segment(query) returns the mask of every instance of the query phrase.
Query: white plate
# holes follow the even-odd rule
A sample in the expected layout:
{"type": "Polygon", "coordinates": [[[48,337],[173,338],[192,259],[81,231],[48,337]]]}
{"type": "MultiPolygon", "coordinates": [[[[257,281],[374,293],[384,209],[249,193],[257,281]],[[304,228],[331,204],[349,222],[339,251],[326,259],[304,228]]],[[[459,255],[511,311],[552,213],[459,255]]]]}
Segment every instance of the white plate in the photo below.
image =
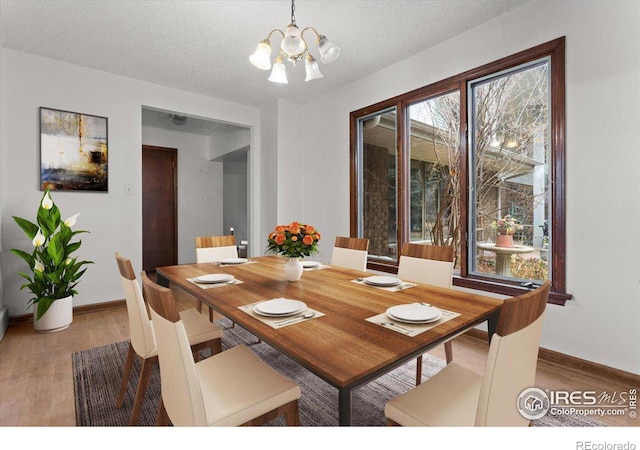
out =
{"type": "Polygon", "coordinates": [[[270,300],[260,303],[254,307],[254,312],[260,315],[267,316],[286,316],[295,314],[300,312],[307,308],[305,303],[300,301],[281,298],[270,300]]]}
{"type": "Polygon", "coordinates": [[[387,276],[371,276],[363,279],[364,283],[377,286],[394,286],[400,283],[400,281],[397,277],[387,276]]]}
{"type": "Polygon", "coordinates": [[[303,268],[316,268],[321,266],[321,263],[316,261],[302,261],[302,264],[303,268]]]}
{"type": "Polygon", "coordinates": [[[442,313],[438,308],[417,303],[412,304],[398,305],[389,308],[386,312],[387,316],[396,320],[408,323],[428,323],[436,321],[442,317],[442,313]]]}
{"type": "Polygon", "coordinates": [[[228,258],[220,260],[220,263],[225,264],[243,264],[248,262],[249,260],[245,258],[228,258]]]}
{"type": "Polygon", "coordinates": [[[217,274],[209,274],[196,277],[194,280],[199,283],[212,284],[228,282],[234,279],[234,276],[229,274],[221,274],[215,273],[217,274]]]}
{"type": "Polygon", "coordinates": [[[395,316],[393,314],[387,313],[387,316],[393,320],[409,324],[427,324],[431,323],[436,322],[442,318],[442,313],[438,314],[437,316],[432,319],[426,320],[412,320],[402,319],[395,316]]]}

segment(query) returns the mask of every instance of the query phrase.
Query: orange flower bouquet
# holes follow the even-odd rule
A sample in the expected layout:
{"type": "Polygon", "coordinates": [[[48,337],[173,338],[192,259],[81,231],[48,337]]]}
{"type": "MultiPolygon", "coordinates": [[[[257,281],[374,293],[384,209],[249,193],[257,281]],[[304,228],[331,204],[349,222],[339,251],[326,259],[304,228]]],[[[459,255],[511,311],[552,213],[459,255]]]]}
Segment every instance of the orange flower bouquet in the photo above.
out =
{"type": "Polygon", "coordinates": [[[267,253],[271,253],[280,254],[287,258],[301,258],[318,253],[318,242],[320,239],[320,234],[313,226],[299,223],[300,222],[293,222],[288,225],[278,225],[273,232],[269,234],[267,253]]]}

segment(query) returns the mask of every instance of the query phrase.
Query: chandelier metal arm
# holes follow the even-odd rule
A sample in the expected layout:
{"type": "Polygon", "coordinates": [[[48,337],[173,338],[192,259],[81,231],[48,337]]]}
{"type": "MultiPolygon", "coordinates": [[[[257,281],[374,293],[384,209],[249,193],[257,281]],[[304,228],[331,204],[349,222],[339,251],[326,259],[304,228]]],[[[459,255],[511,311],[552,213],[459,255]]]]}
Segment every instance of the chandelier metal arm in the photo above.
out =
{"type": "Polygon", "coordinates": [[[284,32],[279,29],[274,29],[270,31],[266,39],[266,40],[270,40],[272,35],[276,32],[279,33],[284,39],[285,35],[284,32]]]}
{"type": "Polygon", "coordinates": [[[303,53],[299,55],[300,59],[304,57],[306,53],[307,54],[311,54],[309,52],[309,47],[307,42],[304,38],[304,37],[301,32],[300,38],[303,41],[305,45],[305,49],[303,53]]]}
{"type": "Polygon", "coordinates": [[[316,40],[320,38],[320,35],[314,27],[310,26],[309,26],[305,28],[301,31],[301,36],[303,35],[305,31],[309,30],[313,31],[314,34],[315,32],[316,40]]]}

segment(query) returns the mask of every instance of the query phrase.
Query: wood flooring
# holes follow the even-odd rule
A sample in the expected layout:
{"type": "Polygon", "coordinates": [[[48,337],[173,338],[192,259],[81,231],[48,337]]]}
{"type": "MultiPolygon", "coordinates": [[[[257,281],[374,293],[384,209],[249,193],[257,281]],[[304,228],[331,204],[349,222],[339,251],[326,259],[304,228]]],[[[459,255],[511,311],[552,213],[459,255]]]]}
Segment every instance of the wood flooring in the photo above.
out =
{"type": "MultiPolygon", "coordinates": [[[[74,321],[67,330],[51,334],[37,334],[30,323],[10,326],[0,344],[0,427],[39,426],[75,426],[75,413],[71,353],[129,339],[129,328],[126,307],[104,310],[74,315],[74,321]]],[[[537,374],[536,387],[553,390],[593,390],[619,393],[639,386],[630,386],[623,380],[618,380],[540,360],[537,374]]],[[[454,360],[479,373],[483,372],[488,349],[487,343],[480,339],[463,335],[453,342],[454,360]]],[[[613,426],[640,426],[640,419],[633,419],[627,414],[623,416],[597,418],[601,421],[613,426]]],[[[175,295],[182,308],[195,307],[195,300],[183,291],[176,291],[175,295]]],[[[430,353],[441,358],[445,358],[443,346],[438,346],[430,353]]],[[[207,308],[203,308],[203,314],[208,314],[207,308]]]]}

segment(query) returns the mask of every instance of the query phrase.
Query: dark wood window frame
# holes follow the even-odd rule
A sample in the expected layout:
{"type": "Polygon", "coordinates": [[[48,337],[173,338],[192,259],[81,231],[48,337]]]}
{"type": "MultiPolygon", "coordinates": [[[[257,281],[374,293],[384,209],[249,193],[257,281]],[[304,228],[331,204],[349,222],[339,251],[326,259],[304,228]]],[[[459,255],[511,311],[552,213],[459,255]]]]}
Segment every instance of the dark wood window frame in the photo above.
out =
{"type": "MultiPolygon", "coordinates": [[[[559,38],[443,80],[357,110],[350,113],[350,236],[358,236],[358,179],[360,170],[358,156],[358,119],[392,107],[396,108],[397,131],[398,207],[398,246],[409,241],[409,195],[406,178],[409,171],[409,158],[404,156],[407,137],[406,111],[410,104],[456,91],[460,91],[460,168],[461,180],[460,193],[468,192],[468,184],[467,87],[471,81],[543,58],[548,57],[551,64],[551,162],[550,167],[552,198],[552,238],[550,253],[552,286],[548,302],[562,305],[573,296],[566,292],[565,278],[566,274],[565,261],[566,244],[565,217],[565,161],[565,36],[559,38]]],[[[468,214],[470,208],[468,195],[463,195],[460,200],[461,208],[460,226],[461,230],[461,270],[459,275],[454,276],[454,285],[462,287],[512,296],[521,294],[529,290],[518,283],[469,273],[468,262],[468,214]]],[[[397,273],[397,263],[369,261],[368,268],[392,273],[397,273]]]]}

